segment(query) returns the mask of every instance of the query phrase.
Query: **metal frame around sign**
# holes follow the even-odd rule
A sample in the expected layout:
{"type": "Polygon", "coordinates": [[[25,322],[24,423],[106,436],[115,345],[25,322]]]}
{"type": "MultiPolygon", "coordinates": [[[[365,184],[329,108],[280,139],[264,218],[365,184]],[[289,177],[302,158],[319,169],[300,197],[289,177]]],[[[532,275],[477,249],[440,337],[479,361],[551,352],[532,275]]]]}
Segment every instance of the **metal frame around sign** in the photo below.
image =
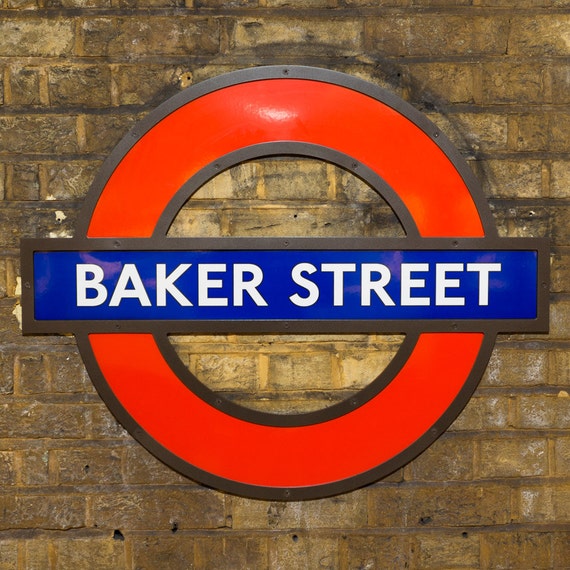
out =
{"type": "MultiPolygon", "coordinates": [[[[101,169],[87,197],[77,228],[77,237],[71,240],[24,240],[23,245],[23,324],[25,333],[74,332],[85,363],[100,395],[123,426],[152,453],[185,475],[212,487],[255,498],[286,500],[315,498],[345,492],[380,479],[414,458],[443,433],[467,403],[485,369],[498,332],[546,332],[548,328],[548,245],[546,239],[499,239],[490,211],[475,176],[449,140],[423,115],[396,96],[369,83],[340,73],[307,67],[272,66],[231,73],[200,84],[178,94],[146,117],[121,141],[101,169]],[[48,332],[33,316],[33,279],[31,263],[33,251],[71,249],[83,250],[176,249],[209,250],[262,249],[267,250],[386,249],[465,250],[485,248],[499,250],[521,249],[538,251],[537,319],[526,320],[480,321],[339,321],[203,322],[183,325],[173,322],[52,322],[48,332]],[[310,141],[278,140],[247,145],[216,156],[196,170],[157,210],[145,219],[143,236],[124,232],[115,221],[111,230],[106,227],[113,207],[101,206],[101,197],[106,196],[109,182],[144,137],[187,105],[208,100],[209,95],[254,83],[282,79],[304,80],[309,85],[333,85],[363,95],[394,110],[423,132],[442,152],[466,185],[482,228],[469,237],[458,231],[441,237],[442,221],[425,232],[426,219],[417,224],[418,209],[413,214],[399,192],[363,161],[343,151],[310,141]],[[167,238],[167,230],[181,207],[203,184],[225,170],[245,161],[276,156],[309,157],[340,166],[366,182],[387,201],[401,222],[407,237],[395,239],[371,238],[167,238]],[[239,405],[210,390],[184,367],[167,338],[169,332],[215,333],[270,333],[381,332],[404,332],[407,336],[386,370],[355,396],[325,409],[310,413],[283,415],[260,412],[239,405]],[[447,341],[452,352],[465,350],[471,354],[451,364],[450,372],[463,378],[458,392],[449,392],[449,402],[424,427],[395,454],[370,467],[361,427],[374,416],[367,415],[400,389],[400,402],[413,375],[420,371],[433,346],[440,352],[447,341]],[[125,372],[125,382],[133,385],[124,392],[119,380],[125,365],[114,351],[137,345],[156,366],[169,389],[180,390],[176,383],[181,382],[186,392],[175,392],[197,405],[196,413],[229,429],[227,442],[211,433],[212,454],[193,463],[176,450],[182,445],[177,435],[154,424],[153,419],[134,414],[128,390],[136,390],[138,371],[125,372]],[[256,433],[260,442],[271,441],[285,455],[301,448],[298,461],[311,456],[311,442],[297,437],[330,443],[330,434],[339,433],[340,426],[353,426],[352,442],[354,466],[346,467],[321,456],[322,463],[333,473],[330,480],[316,469],[304,480],[302,474],[289,470],[286,476],[268,466],[263,457],[253,466],[244,465],[253,452],[237,443],[231,430],[244,429],[244,445],[256,444],[256,433]],[[223,454],[233,455],[242,452],[226,466],[223,454]],[[240,475],[231,475],[232,466],[240,475]]],[[[338,446],[348,445],[350,435],[344,434],[338,446]]],[[[173,392],[171,406],[179,405],[173,392]]],[[[434,390],[442,383],[434,377],[434,390]]],[[[379,418],[377,428],[386,427],[379,418]]],[[[419,412],[423,402],[414,404],[419,412]]],[[[154,402],[149,394],[148,405],[154,402]]]]}

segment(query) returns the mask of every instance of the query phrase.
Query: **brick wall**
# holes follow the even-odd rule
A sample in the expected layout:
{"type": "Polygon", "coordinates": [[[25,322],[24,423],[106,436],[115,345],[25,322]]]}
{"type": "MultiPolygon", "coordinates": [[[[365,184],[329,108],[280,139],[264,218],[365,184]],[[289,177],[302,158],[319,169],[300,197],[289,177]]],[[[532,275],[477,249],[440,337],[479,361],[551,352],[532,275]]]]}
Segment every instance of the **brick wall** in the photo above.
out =
{"type": "MultiPolygon", "coordinates": [[[[0,7],[0,509],[0,569],[323,568],[431,569],[518,568],[570,568],[570,2],[566,0],[235,0],[2,0],[0,7]],[[381,482],[337,498],[296,503],[253,501],[215,492],[188,481],[154,459],[117,424],[91,386],[71,336],[22,337],[18,326],[20,237],[71,236],[83,198],[101,162],[132,125],[155,106],[188,85],[236,68],[277,63],[313,65],[351,73],[391,90],[427,114],[460,148],[482,183],[502,236],[547,236],[551,243],[551,331],[549,335],[501,335],[480,388],[450,430],[413,462],[381,482]]],[[[318,161],[266,161],[250,162],[226,172],[204,187],[179,215],[171,230],[171,235],[400,235],[401,230],[388,208],[353,176],[318,161]]],[[[364,386],[386,365],[402,340],[399,336],[371,335],[297,337],[231,335],[172,339],[183,361],[208,385],[245,404],[284,411],[318,408],[364,386]]]]}

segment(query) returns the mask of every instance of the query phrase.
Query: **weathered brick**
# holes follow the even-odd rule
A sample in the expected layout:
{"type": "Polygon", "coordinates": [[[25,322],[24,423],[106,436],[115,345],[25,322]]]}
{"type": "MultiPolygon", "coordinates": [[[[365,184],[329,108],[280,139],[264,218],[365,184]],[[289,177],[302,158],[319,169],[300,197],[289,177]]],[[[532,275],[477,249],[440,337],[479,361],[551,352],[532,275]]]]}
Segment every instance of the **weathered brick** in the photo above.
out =
{"type": "Polygon", "coordinates": [[[124,64],[113,67],[113,82],[117,91],[116,102],[120,105],[143,105],[152,102],[160,103],[173,95],[178,90],[181,71],[173,66],[157,65],[124,64]]]}
{"type": "Polygon", "coordinates": [[[200,209],[196,207],[182,209],[178,214],[169,229],[168,234],[169,237],[219,237],[224,235],[222,218],[222,214],[217,211],[200,209]]]}
{"type": "Polygon", "coordinates": [[[3,414],[0,414],[0,437],[22,437],[79,438],[85,436],[85,409],[79,404],[53,404],[30,401],[26,403],[20,402],[0,405],[3,414]]]}
{"type": "Polygon", "coordinates": [[[344,55],[342,56],[355,55],[361,50],[363,29],[361,22],[352,18],[345,18],[341,21],[293,18],[280,19],[264,18],[238,19],[233,32],[231,48],[241,51],[246,50],[258,51],[262,53],[282,53],[283,48],[294,49],[296,53],[301,54],[344,55]],[[330,24],[335,22],[337,25],[333,28],[330,24]]]}
{"type": "Polygon", "coordinates": [[[552,303],[550,309],[550,332],[551,338],[561,338],[568,339],[570,336],[570,302],[558,302],[552,303]]]}
{"type": "Polygon", "coordinates": [[[533,396],[522,396],[517,399],[517,404],[518,418],[516,427],[528,429],[542,429],[546,428],[559,429],[564,429],[570,427],[570,398],[566,395],[537,395],[533,396]]]}
{"type": "Polygon", "coordinates": [[[118,0],[119,7],[124,8],[164,8],[185,7],[192,8],[194,0],[173,0],[118,0]]]}
{"type": "Polygon", "coordinates": [[[58,480],[60,484],[84,484],[88,485],[99,484],[110,485],[122,482],[122,455],[120,450],[84,448],[75,450],[58,450],[54,452],[57,464],[58,480]]]}
{"type": "Polygon", "coordinates": [[[552,91],[552,102],[555,104],[566,104],[570,102],[570,72],[567,65],[563,63],[555,63],[552,67],[551,73],[552,91]]]}
{"type": "Polygon", "coordinates": [[[550,119],[550,150],[554,152],[565,152],[567,149],[567,134],[570,128],[570,113],[566,112],[567,113],[553,113],[550,119]]]}
{"type": "Polygon", "coordinates": [[[0,153],[38,153],[42,154],[65,153],[77,152],[78,148],[76,133],[76,118],[68,116],[59,116],[24,115],[20,116],[0,116],[0,153]]]}
{"type": "Polygon", "coordinates": [[[489,196],[504,198],[539,198],[542,194],[543,163],[539,160],[525,159],[524,161],[518,160],[488,160],[482,161],[482,167],[485,175],[481,178],[482,187],[489,196]]]}
{"type": "Polygon", "coordinates": [[[369,502],[370,512],[370,522],[373,526],[388,527],[393,524],[414,527],[430,526],[439,527],[469,525],[504,524],[509,520],[510,512],[509,502],[504,500],[507,489],[497,486],[453,485],[448,483],[439,486],[411,487],[404,486],[396,488],[371,490],[369,502]],[[385,503],[387,497],[391,498],[385,503]],[[401,512],[396,514],[396,510],[401,512]]]}
{"type": "Polygon", "coordinates": [[[110,493],[92,496],[92,513],[94,524],[101,529],[142,530],[146,529],[163,530],[171,530],[174,522],[180,530],[200,528],[207,529],[225,527],[224,496],[209,490],[185,489],[179,487],[175,489],[157,490],[133,490],[120,493],[110,493]]]}
{"type": "Polygon", "coordinates": [[[204,200],[255,199],[257,196],[258,186],[261,176],[261,172],[262,166],[260,162],[249,161],[227,170],[216,176],[199,189],[192,197],[192,201],[199,200],[204,200]]]}
{"type": "Polygon", "coordinates": [[[10,353],[0,348],[0,394],[9,394],[13,392],[14,388],[14,356],[10,353]]]}
{"type": "Polygon", "coordinates": [[[85,142],[82,150],[89,153],[109,153],[127,133],[128,131],[140,117],[134,116],[112,116],[90,115],[84,117],[85,142]]]}
{"type": "Polygon", "coordinates": [[[109,106],[111,102],[111,73],[108,66],[85,66],[81,67],[70,65],[52,66],[48,71],[48,81],[49,97],[51,105],[64,107],[69,106],[96,107],[109,106]]]}
{"type": "Polygon", "coordinates": [[[516,438],[484,440],[480,444],[480,459],[478,465],[478,476],[482,478],[493,477],[523,477],[547,475],[548,471],[548,449],[546,440],[541,438],[520,436],[516,438]]]}
{"type": "Polygon", "coordinates": [[[544,102],[548,97],[546,91],[546,85],[549,81],[550,73],[549,67],[542,63],[522,65],[518,62],[505,59],[499,62],[495,61],[482,67],[482,103],[487,104],[503,104],[507,103],[530,104],[544,102]]]}
{"type": "Polygon", "coordinates": [[[486,568],[502,569],[517,568],[551,568],[550,561],[551,543],[549,533],[519,531],[511,533],[494,533],[481,535],[481,567],[486,568]]]}
{"type": "Polygon", "coordinates": [[[76,351],[71,353],[53,353],[49,355],[49,368],[51,376],[51,388],[53,392],[62,393],[80,393],[93,392],[94,389],[86,373],[84,365],[76,351]]]}
{"type": "Polygon", "coordinates": [[[50,451],[44,448],[26,450],[20,453],[21,458],[20,477],[22,484],[26,486],[37,486],[50,484],[50,466],[49,459],[50,451]]]}
{"type": "Polygon", "coordinates": [[[555,472],[559,475],[563,475],[568,473],[570,468],[570,437],[561,437],[555,439],[554,446],[554,454],[555,472]]]}
{"type": "Polygon", "coordinates": [[[551,374],[550,383],[556,386],[570,386],[570,350],[556,350],[551,352],[551,374]]]}
{"type": "MultiPolygon", "coordinates": [[[[371,202],[375,203],[379,207],[385,203],[378,193],[362,180],[356,177],[352,173],[338,167],[332,167],[334,175],[330,177],[334,182],[334,193],[336,199],[348,202],[355,202],[360,203],[371,202]]],[[[399,225],[398,221],[394,219],[394,225],[399,225]]],[[[394,236],[399,235],[395,232],[394,236]]]]}
{"type": "Polygon", "coordinates": [[[555,236],[552,227],[555,222],[552,216],[553,212],[544,207],[533,207],[513,206],[506,209],[494,209],[494,215],[499,233],[502,237],[540,237],[555,236]]]}
{"type": "Polygon", "coordinates": [[[327,216],[324,215],[325,210],[322,205],[318,206],[299,204],[299,208],[291,207],[276,207],[250,208],[237,211],[225,212],[228,222],[230,235],[247,237],[264,236],[270,237],[283,236],[294,237],[318,236],[325,237],[344,236],[348,237],[369,236],[393,236],[391,228],[383,222],[387,219],[392,220],[392,212],[384,212],[369,205],[351,204],[340,207],[330,204],[326,207],[327,216]]]}
{"type": "Polygon", "coordinates": [[[56,163],[46,163],[43,167],[46,173],[47,185],[43,192],[42,198],[48,200],[72,200],[84,197],[101,165],[101,162],[71,161],[64,164],[56,163]]]}
{"type": "Polygon", "coordinates": [[[0,200],[4,200],[6,197],[5,187],[6,175],[6,168],[4,164],[0,164],[0,200]]]}
{"type": "Polygon", "coordinates": [[[269,568],[335,568],[339,567],[338,554],[338,539],[333,537],[319,536],[313,536],[304,532],[271,536],[269,540],[269,568]]]}
{"type": "Polygon", "coordinates": [[[40,95],[40,69],[36,67],[25,66],[21,67],[19,66],[10,68],[9,83],[9,103],[15,105],[38,105],[42,102],[40,95]]]}
{"type": "Polygon", "coordinates": [[[509,117],[509,148],[518,152],[535,151],[547,151],[551,146],[550,119],[548,115],[540,113],[526,114],[516,115],[509,117]]]}
{"type": "Polygon", "coordinates": [[[570,523],[570,488],[564,484],[551,485],[527,487],[523,486],[519,491],[519,516],[521,521],[535,523],[551,522],[566,523],[570,523]]]}
{"type": "Polygon", "coordinates": [[[0,570],[17,570],[18,566],[18,541],[10,539],[0,539],[0,570]]]}
{"type": "Polygon", "coordinates": [[[93,56],[121,56],[125,57],[144,56],[150,54],[187,55],[198,52],[204,55],[214,55],[220,50],[220,31],[217,19],[191,16],[180,16],[176,17],[158,16],[151,17],[140,16],[136,18],[118,17],[99,17],[87,18],[83,21],[81,29],[83,53],[93,56]]]}
{"type": "Polygon", "coordinates": [[[368,18],[366,32],[368,50],[396,56],[423,56],[436,55],[443,52],[448,55],[469,54],[503,54],[507,46],[508,20],[502,17],[470,16],[443,13],[421,13],[408,16],[389,16],[368,18]]]}
{"type": "Polygon", "coordinates": [[[396,354],[399,347],[388,344],[387,345],[369,350],[347,351],[349,352],[338,353],[338,357],[340,368],[340,383],[343,387],[356,388],[363,388],[368,385],[381,373],[391,361],[396,354]]]}
{"type": "Polygon", "coordinates": [[[23,554],[21,549],[21,553],[20,560],[23,560],[24,566],[27,570],[43,570],[50,567],[50,542],[45,539],[40,539],[36,537],[25,541],[20,541],[21,546],[23,546],[23,554]]]}
{"type": "Polygon", "coordinates": [[[479,568],[480,552],[479,536],[467,531],[460,532],[458,531],[451,535],[418,534],[412,539],[413,563],[417,568],[438,570],[444,568],[479,568]]]}
{"type": "Polygon", "coordinates": [[[473,458],[474,450],[472,438],[451,438],[444,435],[440,438],[418,457],[413,460],[406,469],[410,479],[421,481],[454,481],[469,480],[473,478],[473,458]]]}
{"type": "Polygon", "coordinates": [[[124,461],[124,479],[126,484],[152,484],[163,485],[177,483],[183,483],[189,485],[190,481],[157,459],[136,442],[132,442],[132,445],[125,450],[124,461]]]}
{"type": "Polygon", "coordinates": [[[376,7],[380,6],[391,7],[398,7],[409,6],[412,4],[412,0],[347,0],[346,4],[350,6],[372,6],[376,7]]]}
{"type": "Polygon", "coordinates": [[[406,568],[410,566],[410,538],[406,536],[362,535],[343,535],[342,539],[346,547],[347,552],[346,556],[347,568],[368,568],[372,569],[379,568],[406,568]]]}
{"type": "Polygon", "coordinates": [[[12,486],[16,483],[16,479],[15,456],[14,452],[6,451],[0,451],[0,485],[12,486]]]}
{"type": "Polygon", "coordinates": [[[42,354],[25,356],[17,359],[15,365],[15,371],[19,388],[24,393],[40,393],[49,391],[49,379],[46,359],[42,354]]]}
{"type": "Polygon", "coordinates": [[[365,498],[367,491],[355,491],[333,498],[329,498],[316,502],[303,502],[293,503],[258,501],[240,498],[233,498],[232,511],[233,529],[253,529],[263,527],[268,527],[272,529],[288,529],[292,528],[305,529],[319,528],[323,529],[332,528],[359,528],[367,524],[367,510],[365,498]]]}
{"type": "MultiPolygon", "coordinates": [[[[4,260],[0,260],[0,298],[5,298],[7,295],[7,260],[3,259],[4,260]]],[[[0,354],[0,368],[2,367],[1,362],[2,358],[0,354]]]]}
{"type": "Polygon", "coordinates": [[[570,532],[556,532],[552,534],[552,566],[555,568],[563,568],[568,565],[568,560],[570,560],[570,532]]]}
{"type": "Polygon", "coordinates": [[[482,379],[482,386],[536,386],[548,384],[549,364],[548,354],[543,351],[530,349],[526,347],[519,349],[513,349],[502,347],[498,345],[493,352],[482,379]]]}
{"type": "Polygon", "coordinates": [[[105,406],[101,403],[96,405],[90,405],[87,411],[88,427],[91,437],[99,439],[130,438],[125,430],[118,422],[105,406]]]}
{"type": "Polygon", "coordinates": [[[275,7],[308,8],[306,7],[315,8],[327,8],[334,7],[339,4],[338,0],[268,0],[264,0],[265,5],[271,8],[275,7]]]}
{"type": "Polygon", "coordinates": [[[253,570],[268,567],[268,558],[267,539],[263,537],[208,537],[195,539],[194,556],[195,568],[202,570],[231,570],[236,568],[253,570]]]}
{"type": "Polygon", "coordinates": [[[301,356],[297,354],[291,355],[271,355],[269,358],[269,387],[281,390],[296,390],[325,389],[331,387],[332,367],[332,362],[331,355],[327,353],[319,354],[313,354],[306,356],[301,356]]]}
{"type": "Polygon", "coordinates": [[[241,354],[225,354],[223,355],[211,354],[209,355],[197,355],[192,358],[192,368],[195,372],[196,376],[208,387],[212,390],[217,391],[231,390],[250,391],[254,390],[257,384],[256,379],[258,376],[258,360],[254,355],[248,356],[241,354]]]}
{"type": "Polygon", "coordinates": [[[67,495],[62,493],[58,495],[27,495],[7,496],[0,498],[0,502],[4,515],[0,522],[0,529],[20,528],[27,529],[40,528],[44,529],[63,530],[74,528],[81,528],[85,526],[86,504],[85,497],[77,495],[67,495]]]}
{"type": "Polygon", "coordinates": [[[488,397],[473,397],[450,428],[453,431],[495,429],[499,429],[507,427],[508,423],[508,398],[503,396],[492,396],[488,397]]]}
{"type": "Polygon", "coordinates": [[[290,160],[280,161],[264,161],[263,167],[264,197],[268,200],[286,200],[290,199],[303,200],[327,200],[329,183],[326,164],[320,161],[312,160],[294,161],[290,160]]]}
{"type": "Polygon", "coordinates": [[[83,9],[94,8],[110,8],[112,4],[111,0],[45,0],[45,6],[52,8],[79,8],[83,9]]]}
{"type": "Polygon", "coordinates": [[[531,56],[560,55],[570,55],[570,46],[567,40],[567,32],[570,25],[570,17],[566,14],[541,14],[531,16],[515,16],[511,22],[508,50],[509,54],[531,56]]]}
{"type": "Polygon", "coordinates": [[[410,64],[406,66],[409,76],[406,88],[409,93],[409,100],[416,102],[433,103],[434,100],[442,100],[448,103],[474,103],[477,93],[475,86],[475,66],[451,63],[428,62],[420,64],[410,64]]]}
{"type": "Polygon", "coordinates": [[[6,18],[2,23],[2,32],[0,36],[0,56],[7,57],[51,57],[71,55],[74,43],[74,25],[71,19],[62,18],[58,19],[20,18],[6,18]]]}
{"type": "Polygon", "coordinates": [[[67,569],[78,568],[96,568],[102,570],[115,570],[119,568],[126,568],[125,542],[120,540],[114,540],[111,534],[106,538],[78,538],[68,542],[60,540],[56,541],[56,558],[58,567],[67,569]]]}
{"type": "Polygon", "coordinates": [[[38,6],[39,2],[36,0],[8,0],[6,4],[8,8],[15,9],[37,10],[38,6]]]}
{"type": "Polygon", "coordinates": [[[0,247],[16,249],[20,246],[20,239],[26,237],[71,237],[71,231],[76,215],[75,211],[68,208],[65,209],[66,220],[62,220],[58,212],[60,207],[46,207],[35,202],[28,202],[29,207],[23,207],[15,209],[0,209],[0,223],[4,229],[0,234],[0,247]]]}
{"type": "Polygon", "coordinates": [[[140,570],[154,570],[160,568],[196,568],[195,564],[194,545],[195,540],[187,536],[175,535],[170,536],[165,535],[157,537],[135,537],[133,540],[133,568],[140,570]]]}
{"type": "MultiPolygon", "coordinates": [[[[554,8],[561,7],[567,4],[567,0],[519,0],[517,3],[517,8],[527,8],[550,7],[554,8]]],[[[509,8],[513,5],[507,0],[473,0],[473,5],[484,7],[505,7],[509,8]]]]}
{"type": "Polygon", "coordinates": [[[496,114],[486,113],[479,114],[467,113],[461,113],[453,117],[454,130],[450,131],[448,127],[449,120],[441,115],[429,114],[429,118],[448,136],[457,148],[471,154],[480,152],[493,153],[507,148],[507,117],[496,114]]]}
{"type": "Polygon", "coordinates": [[[570,197],[570,161],[553,161],[551,167],[551,183],[550,192],[552,197],[559,198],[566,198],[570,197]]]}
{"type": "Polygon", "coordinates": [[[17,200],[39,200],[40,191],[39,168],[37,164],[23,163],[17,163],[9,167],[9,181],[7,191],[7,195],[8,199],[17,200]]]}
{"type": "Polygon", "coordinates": [[[568,231],[568,227],[570,223],[570,206],[566,206],[564,203],[551,209],[550,214],[551,219],[550,222],[552,243],[556,245],[566,246],[570,245],[570,236],[568,231]]]}

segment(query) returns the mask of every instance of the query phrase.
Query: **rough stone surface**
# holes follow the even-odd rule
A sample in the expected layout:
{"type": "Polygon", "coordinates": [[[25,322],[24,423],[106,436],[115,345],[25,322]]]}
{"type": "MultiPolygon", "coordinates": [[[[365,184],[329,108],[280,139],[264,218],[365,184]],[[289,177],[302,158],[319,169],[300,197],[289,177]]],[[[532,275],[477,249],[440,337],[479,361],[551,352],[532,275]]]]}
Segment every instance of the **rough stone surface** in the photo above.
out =
{"type": "MultiPolygon", "coordinates": [[[[0,514],[0,570],[286,569],[561,570],[570,568],[570,239],[570,0],[13,0],[2,0],[0,7],[0,514]],[[236,69],[271,64],[314,65],[362,77],[403,98],[430,118],[463,154],[483,188],[501,236],[550,239],[550,334],[500,334],[479,388],[449,430],[425,452],[382,481],[338,497],[293,503],[251,500],[215,491],[185,478],[153,457],[113,417],[91,384],[72,336],[22,336],[18,319],[20,284],[19,242],[22,237],[71,237],[87,192],[104,160],[132,126],[165,100],[193,84],[236,69]]],[[[242,163],[207,182],[182,209],[170,228],[170,236],[405,236],[405,232],[386,202],[357,177],[335,166],[314,160],[273,158],[242,163]]],[[[197,335],[170,339],[184,364],[209,388],[239,403],[281,413],[321,408],[350,396],[376,378],[395,356],[403,337],[394,335],[197,335]]],[[[188,149],[200,144],[188,131],[188,149]]]]}

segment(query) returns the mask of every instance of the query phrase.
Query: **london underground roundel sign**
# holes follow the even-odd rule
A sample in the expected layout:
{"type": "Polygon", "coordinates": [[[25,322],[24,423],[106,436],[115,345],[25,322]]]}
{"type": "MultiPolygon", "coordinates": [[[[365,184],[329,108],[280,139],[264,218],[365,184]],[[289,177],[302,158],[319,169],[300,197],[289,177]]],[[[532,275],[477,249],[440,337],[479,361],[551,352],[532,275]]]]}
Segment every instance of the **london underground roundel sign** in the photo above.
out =
{"type": "Polygon", "coordinates": [[[404,101],[373,85],[347,75],[315,68],[279,66],[244,70],[198,84],[167,101],[134,128],[112,152],[90,190],[73,239],[22,240],[24,333],[73,332],[96,389],[120,422],[141,444],[177,471],[214,488],[256,498],[291,500],[321,497],[349,491],[387,475],[418,455],[443,433],[466,404],[485,369],[498,332],[548,331],[548,260],[545,240],[499,238],[480,187],[465,162],[438,128],[404,101]],[[390,204],[406,232],[405,238],[167,238],[167,230],[179,210],[198,188],[221,172],[244,161],[275,156],[308,157],[334,163],[366,181],[390,204]],[[281,415],[246,409],[209,390],[181,364],[168,340],[168,333],[324,333],[329,332],[403,332],[406,339],[386,370],[353,398],[317,412],[281,415]]]}

